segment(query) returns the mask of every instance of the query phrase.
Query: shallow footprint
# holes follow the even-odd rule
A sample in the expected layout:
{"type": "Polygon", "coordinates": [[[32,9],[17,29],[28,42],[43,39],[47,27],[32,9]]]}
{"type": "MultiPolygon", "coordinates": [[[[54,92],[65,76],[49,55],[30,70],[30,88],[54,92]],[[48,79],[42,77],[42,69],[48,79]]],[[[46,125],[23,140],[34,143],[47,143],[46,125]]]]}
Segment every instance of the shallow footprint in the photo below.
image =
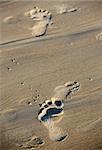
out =
{"type": "Polygon", "coordinates": [[[69,96],[72,94],[76,93],[79,89],[80,88],[80,84],[79,83],[75,81],[76,82],[67,82],[63,85],[57,86],[54,90],[54,94],[52,98],[50,99],[53,100],[60,99],[64,100],[69,96]]]}
{"type": "Polygon", "coordinates": [[[19,147],[21,147],[22,149],[29,150],[27,149],[31,150],[36,149],[41,146],[45,144],[44,140],[43,139],[36,136],[33,137],[28,141],[19,145],[19,147]]]}

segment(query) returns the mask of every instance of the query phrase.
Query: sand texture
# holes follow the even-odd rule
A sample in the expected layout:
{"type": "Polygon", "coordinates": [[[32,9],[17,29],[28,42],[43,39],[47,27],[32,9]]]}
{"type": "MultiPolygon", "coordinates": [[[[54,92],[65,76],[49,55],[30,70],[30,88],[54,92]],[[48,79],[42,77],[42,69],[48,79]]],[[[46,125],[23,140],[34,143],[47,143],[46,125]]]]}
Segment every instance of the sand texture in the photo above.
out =
{"type": "MultiPolygon", "coordinates": [[[[55,1],[45,0],[23,1],[10,0],[6,1],[0,0],[0,150],[32,150],[36,149],[45,150],[102,150],[102,1],[64,1],[63,0],[55,1]],[[60,85],[64,85],[65,82],[75,81],[80,83],[80,89],[76,92],[71,93],[64,101],[64,114],[50,121],[45,124],[40,122],[37,117],[38,117],[39,106],[43,101],[48,100],[57,95],[53,92],[60,90],[60,85]],[[37,13],[36,10],[32,16],[27,13],[37,6],[37,13]],[[67,137],[64,141],[60,137],[67,137]]],[[[60,93],[60,97],[64,97],[60,93]]]]}

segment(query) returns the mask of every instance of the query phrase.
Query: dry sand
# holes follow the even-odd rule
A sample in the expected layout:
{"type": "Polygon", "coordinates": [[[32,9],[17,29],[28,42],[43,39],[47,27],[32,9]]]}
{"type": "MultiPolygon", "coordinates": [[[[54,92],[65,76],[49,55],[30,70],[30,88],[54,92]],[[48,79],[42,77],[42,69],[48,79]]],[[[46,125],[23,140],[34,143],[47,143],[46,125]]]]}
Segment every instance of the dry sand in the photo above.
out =
{"type": "Polygon", "coordinates": [[[30,149],[30,150],[36,148],[42,150],[102,150],[102,42],[101,38],[96,38],[97,34],[102,33],[102,1],[96,1],[88,2],[82,1],[76,2],[60,1],[44,1],[40,0],[32,1],[4,1],[0,0],[0,54],[0,94],[1,92],[0,101],[0,149],[5,150],[20,150],[23,146],[25,150],[30,149]],[[78,81],[81,85],[80,91],[73,95],[71,99],[65,101],[65,112],[61,121],[57,123],[57,126],[67,132],[69,137],[65,140],[60,142],[51,141],[49,137],[48,132],[44,126],[37,120],[37,115],[39,108],[38,104],[52,96],[54,87],[69,81],[78,81]],[[45,35],[38,37],[33,37],[29,29],[37,22],[31,20],[31,18],[24,16],[25,12],[33,8],[33,5],[47,10],[52,13],[53,17],[52,19],[53,25],[49,26],[45,35]],[[63,6],[64,5],[69,9],[78,8],[78,11],[68,13],[58,14],[56,8],[63,6]],[[9,16],[14,16],[10,18],[10,22],[7,21],[9,16]],[[33,147],[32,145],[33,140],[33,147]]]}

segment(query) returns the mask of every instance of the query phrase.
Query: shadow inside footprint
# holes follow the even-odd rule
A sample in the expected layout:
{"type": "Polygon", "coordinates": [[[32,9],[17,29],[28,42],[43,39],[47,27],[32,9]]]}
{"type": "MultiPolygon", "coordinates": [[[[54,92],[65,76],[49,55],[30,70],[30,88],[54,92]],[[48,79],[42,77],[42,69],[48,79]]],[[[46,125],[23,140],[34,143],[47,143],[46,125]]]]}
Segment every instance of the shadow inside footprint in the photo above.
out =
{"type": "Polygon", "coordinates": [[[43,121],[47,121],[48,119],[58,115],[62,112],[63,112],[63,109],[61,108],[62,109],[58,108],[60,109],[53,108],[49,108],[44,116],[42,116],[41,120],[43,121]]]}
{"type": "Polygon", "coordinates": [[[59,142],[64,140],[67,136],[67,134],[63,136],[58,139],[57,141],[59,141],[59,142]]]}

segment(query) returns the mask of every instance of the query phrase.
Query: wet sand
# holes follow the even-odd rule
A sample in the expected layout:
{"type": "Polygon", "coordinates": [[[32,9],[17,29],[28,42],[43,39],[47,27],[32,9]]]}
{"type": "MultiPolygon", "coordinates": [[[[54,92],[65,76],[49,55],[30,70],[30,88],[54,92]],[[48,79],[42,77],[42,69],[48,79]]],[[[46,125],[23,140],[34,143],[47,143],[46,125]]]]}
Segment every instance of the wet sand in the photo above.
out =
{"type": "MultiPolygon", "coordinates": [[[[4,3],[0,1],[0,30],[1,34],[0,39],[0,93],[0,133],[1,149],[17,150],[22,148],[24,142],[31,141],[32,137],[38,137],[44,140],[44,144],[36,143],[35,148],[43,150],[57,150],[55,149],[62,150],[97,150],[102,149],[102,40],[96,38],[97,34],[102,33],[102,2],[75,2],[51,1],[53,2],[45,1],[43,2],[39,1],[30,2],[26,1],[8,1],[4,3]],[[68,135],[65,141],[59,142],[55,142],[50,140],[47,129],[37,120],[37,115],[39,108],[39,103],[52,97],[53,95],[53,89],[57,86],[69,81],[78,81],[81,86],[80,90],[76,94],[72,95],[72,98],[65,101],[64,115],[61,121],[57,123],[57,126],[62,128],[68,135]],[[49,26],[45,35],[38,37],[33,37],[30,30],[27,29],[31,27],[37,22],[31,20],[31,18],[24,16],[24,13],[32,8],[34,6],[45,9],[52,13],[52,17],[53,25],[49,26]],[[61,14],[57,13],[56,7],[62,6],[63,4],[67,6],[67,9],[76,7],[81,8],[74,12],[61,14]],[[13,15],[16,19],[8,23],[3,21],[4,18],[13,15]],[[33,104],[29,106],[29,102],[33,104]]],[[[26,146],[24,149],[27,150],[26,146]]]]}

